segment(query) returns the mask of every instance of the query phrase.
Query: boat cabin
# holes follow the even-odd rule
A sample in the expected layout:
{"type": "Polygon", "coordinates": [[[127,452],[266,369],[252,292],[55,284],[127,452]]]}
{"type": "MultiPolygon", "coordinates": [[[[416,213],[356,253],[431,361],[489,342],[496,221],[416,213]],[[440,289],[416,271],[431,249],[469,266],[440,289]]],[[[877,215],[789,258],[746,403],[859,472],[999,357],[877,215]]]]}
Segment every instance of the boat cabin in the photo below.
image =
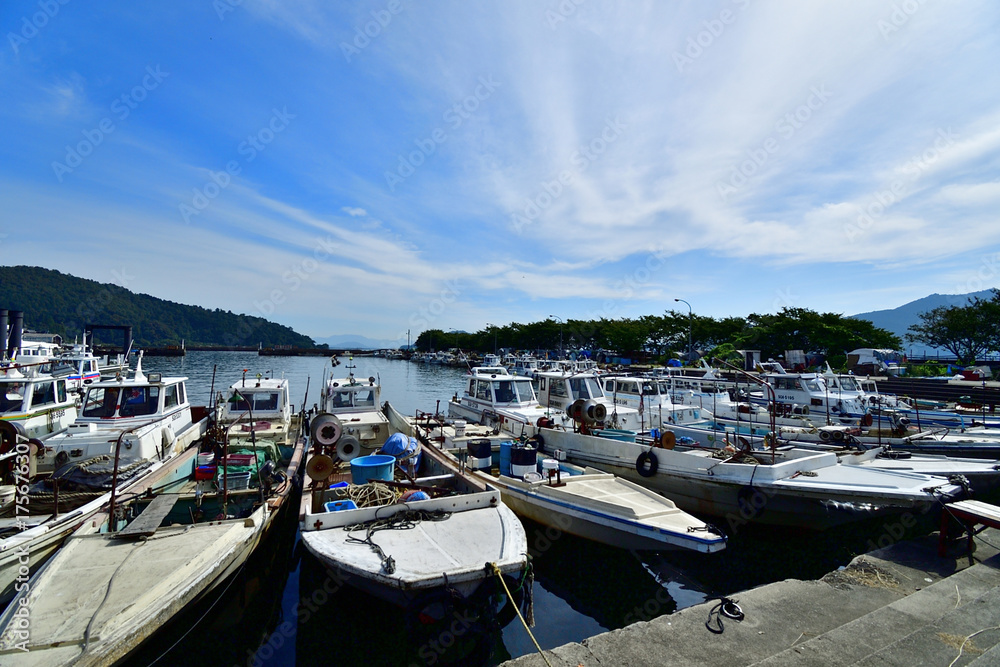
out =
{"type": "Polygon", "coordinates": [[[288,380],[259,377],[249,380],[245,378],[231,385],[223,402],[220,422],[234,424],[242,422],[238,428],[231,429],[230,436],[249,431],[276,431],[287,432],[294,409],[290,402],[289,385],[288,380]]]}
{"type": "Polygon", "coordinates": [[[10,371],[0,376],[0,419],[18,424],[29,438],[45,439],[53,434],[64,430],[75,420],[77,413],[74,397],[69,393],[65,379],[40,374],[29,377],[15,371],[10,371]]]}

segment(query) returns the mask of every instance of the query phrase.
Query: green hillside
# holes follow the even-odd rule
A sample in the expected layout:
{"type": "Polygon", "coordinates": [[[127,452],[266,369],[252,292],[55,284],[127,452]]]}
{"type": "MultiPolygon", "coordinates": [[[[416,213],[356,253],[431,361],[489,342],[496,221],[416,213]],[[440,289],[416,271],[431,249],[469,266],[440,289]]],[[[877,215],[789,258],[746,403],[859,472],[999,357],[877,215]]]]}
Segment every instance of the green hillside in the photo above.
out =
{"type": "Polygon", "coordinates": [[[115,284],[104,284],[39,267],[17,266],[0,266],[0,308],[24,311],[24,325],[26,329],[61,334],[66,341],[81,337],[84,324],[132,325],[134,339],[139,346],[156,346],[179,345],[182,339],[187,346],[209,345],[216,346],[266,346],[285,345],[313,347],[313,341],[287,327],[270,322],[262,318],[180,304],[143,294],[136,294],[115,284]]]}

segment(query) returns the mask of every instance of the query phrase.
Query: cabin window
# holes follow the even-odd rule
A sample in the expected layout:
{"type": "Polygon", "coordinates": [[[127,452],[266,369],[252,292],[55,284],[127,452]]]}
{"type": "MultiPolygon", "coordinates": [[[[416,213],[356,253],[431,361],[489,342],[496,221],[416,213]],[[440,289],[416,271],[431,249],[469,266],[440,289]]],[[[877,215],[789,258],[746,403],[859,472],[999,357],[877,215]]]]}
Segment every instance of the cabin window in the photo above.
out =
{"type": "Polygon", "coordinates": [[[812,392],[819,392],[823,391],[823,388],[817,380],[806,380],[804,384],[806,389],[812,392]]]}
{"type": "Polygon", "coordinates": [[[608,379],[605,383],[605,391],[609,392],[613,392],[614,390],[614,381],[608,379]]]}
{"type": "Polygon", "coordinates": [[[476,398],[480,400],[491,401],[489,381],[478,381],[476,389],[476,398]]]}
{"type": "Polygon", "coordinates": [[[179,404],[178,395],[178,385],[170,385],[164,388],[164,410],[177,406],[179,404]]]}
{"type": "Polygon", "coordinates": [[[332,394],[330,398],[330,404],[331,408],[351,407],[351,401],[350,392],[339,391],[332,394]]]}
{"type": "Polygon", "coordinates": [[[35,383],[33,387],[31,406],[33,408],[55,403],[55,390],[53,381],[35,383]]]}
{"type": "Polygon", "coordinates": [[[149,386],[147,387],[134,387],[130,389],[126,388],[123,402],[120,411],[120,415],[124,417],[149,415],[157,412],[159,401],[160,388],[155,386],[149,386]]]}
{"type": "Polygon", "coordinates": [[[56,382],[57,401],[60,403],[65,403],[67,400],[67,393],[66,384],[64,380],[60,380],[56,382]]]}
{"type": "Polygon", "coordinates": [[[533,402],[535,399],[534,391],[530,380],[516,380],[514,384],[518,397],[517,397],[520,402],[533,402]]]}
{"type": "Polygon", "coordinates": [[[539,387],[540,391],[545,391],[546,387],[546,377],[545,379],[544,377],[539,379],[539,387]]]}
{"type": "MultiPolygon", "coordinates": [[[[365,389],[355,392],[355,407],[374,407],[375,403],[375,393],[373,389],[365,389]]],[[[275,403],[278,397],[275,394],[275,403]]]]}
{"type": "Polygon", "coordinates": [[[550,395],[556,397],[561,397],[563,398],[567,397],[566,383],[564,381],[558,380],[552,386],[550,390],[550,395]]]}
{"type": "Polygon", "coordinates": [[[637,385],[633,382],[618,382],[618,392],[628,394],[638,394],[637,385]]]}
{"type": "Polygon", "coordinates": [[[512,382],[507,380],[502,381],[493,381],[493,388],[496,402],[501,403],[509,403],[515,400],[512,382]]]}
{"type": "Polygon", "coordinates": [[[96,418],[109,418],[114,416],[116,410],[119,394],[119,388],[115,387],[104,388],[93,388],[88,391],[83,405],[82,416],[96,418]]]}
{"type": "Polygon", "coordinates": [[[6,413],[20,410],[23,400],[23,386],[19,383],[5,383],[0,386],[3,390],[0,394],[0,412],[6,413]]]}
{"type": "Polygon", "coordinates": [[[468,391],[468,395],[473,396],[475,396],[475,380],[470,380],[469,383],[468,391]]]}

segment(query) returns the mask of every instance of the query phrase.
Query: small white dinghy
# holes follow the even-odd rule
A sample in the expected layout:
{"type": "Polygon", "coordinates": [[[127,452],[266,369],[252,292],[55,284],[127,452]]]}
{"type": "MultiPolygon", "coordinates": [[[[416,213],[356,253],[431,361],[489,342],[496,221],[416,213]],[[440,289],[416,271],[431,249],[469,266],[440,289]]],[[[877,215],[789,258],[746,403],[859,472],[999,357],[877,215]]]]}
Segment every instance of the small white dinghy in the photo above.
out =
{"type": "Polygon", "coordinates": [[[392,480],[392,471],[402,469],[393,456],[370,456],[349,461],[353,472],[364,466],[372,466],[367,480],[335,468],[333,459],[342,433],[338,422],[345,415],[319,415],[313,419],[314,444],[305,470],[311,481],[304,490],[300,515],[302,544],[325,566],[337,569],[352,586],[399,606],[419,610],[425,601],[442,594],[467,601],[477,596],[481,586],[498,572],[519,577],[527,569],[527,538],[517,517],[501,502],[500,491],[460,471],[457,462],[435,448],[423,448],[418,455],[407,452],[405,462],[414,461],[412,480],[392,480]],[[377,468],[388,464],[388,473],[377,468]]]}

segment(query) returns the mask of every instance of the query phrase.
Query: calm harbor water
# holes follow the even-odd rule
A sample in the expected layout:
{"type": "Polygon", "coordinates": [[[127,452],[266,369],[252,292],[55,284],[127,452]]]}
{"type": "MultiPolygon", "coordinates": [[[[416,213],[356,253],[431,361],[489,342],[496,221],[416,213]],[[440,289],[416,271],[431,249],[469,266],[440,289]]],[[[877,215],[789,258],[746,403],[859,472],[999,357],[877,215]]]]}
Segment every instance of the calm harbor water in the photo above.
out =
{"type": "MultiPolygon", "coordinates": [[[[293,517],[281,539],[267,546],[223,591],[187,611],[145,648],[129,664],[266,665],[492,665],[535,650],[530,638],[516,617],[501,628],[483,629],[458,620],[443,628],[416,628],[400,611],[341,584],[300,547],[293,517]]],[[[639,553],[602,546],[526,523],[535,574],[533,634],[543,648],[550,648],[698,604],[712,597],[787,578],[814,579],[849,562],[854,555],[873,549],[886,530],[897,540],[900,534],[882,521],[818,534],[757,529],[749,526],[722,526],[730,536],[729,548],[717,554],[639,553]]],[[[335,369],[325,357],[262,357],[252,353],[189,352],[185,358],[145,358],[143,370],[188,376],[191,403],[208,404],[213,385],[217,393],[246,374],[248,379],[260,374],[289,378],[294,403],[316,404],[324,376],[346,376],[348,363],[354,363],[357,378],[378,377],[385,399],[406,414],[434,410],[463,387],[463,370],[369,357],[343,358],[335,369]]],[[[908,535],[929,527],[919,524],[905,527],[908,535]]]]}

